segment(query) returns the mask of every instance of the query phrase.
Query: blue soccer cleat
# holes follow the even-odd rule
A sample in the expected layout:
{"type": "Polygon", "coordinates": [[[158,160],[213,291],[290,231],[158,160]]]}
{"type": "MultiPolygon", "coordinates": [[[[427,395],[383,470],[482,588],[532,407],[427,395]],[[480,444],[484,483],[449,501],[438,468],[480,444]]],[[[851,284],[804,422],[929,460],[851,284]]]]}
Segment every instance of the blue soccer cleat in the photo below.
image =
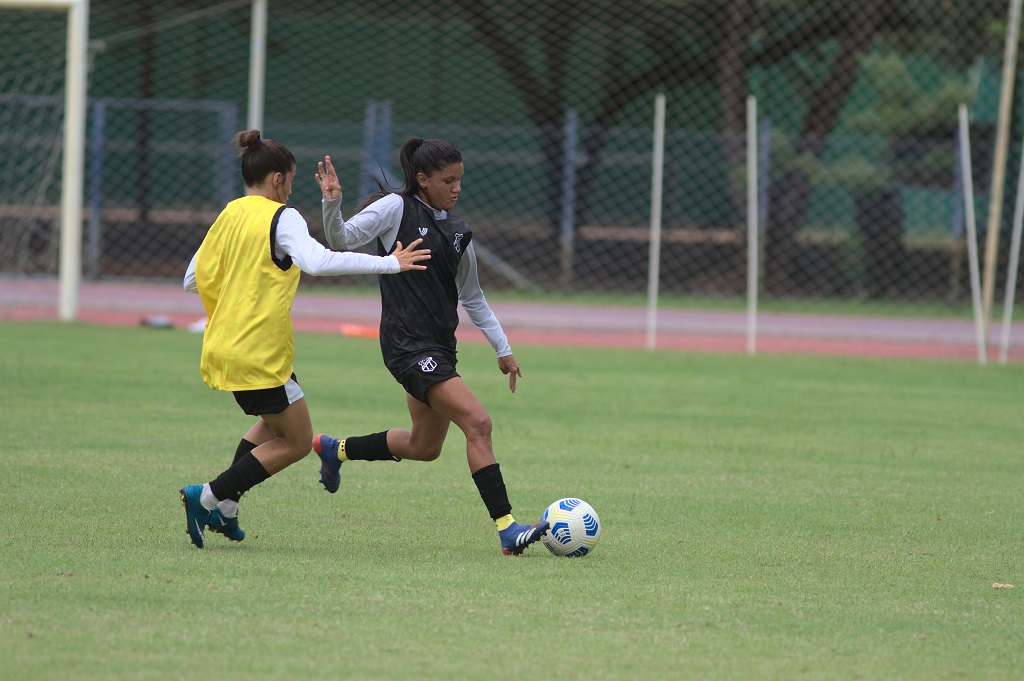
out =
{"type": "Polygon", "coordinates": [[[186,530],[193,544],[200,549],[204,547],[204,529],[212,513],[204,507],[200,501],[203,485],[195,484],[186,486],[179,491],[182,504],[185,508],[187,525],[186,530]]]}
{"type": "Polygon", "coordinates": [[[342,462],[338,456],[338,452],[340,441],[323,434],[319,434],[313,438],[313,448],[320,458],[322,464],[320,470],[320,482],[329,493],[333,494],[338,491],[340,484],[340,469],[342,462]]]}
{"type": "Polygon", "coordinates": [[[210,514],[207,523],[207,529],[214,532],[220,533],[230,540],[237,542],[242,541],[245,537],[245,531],[239,525],[237,517],[233,517],[229,518],[224,516],[219,509],[214,509],[210,514]]]}
{"type": "Polygon", "coordinates": [[[504,530],[499,531],[502,553],[506,555],[521,555],[528,546],[537,541],[548,531],[550,525],[546,522],[539,522],[532,525],[514,523],[504,530]]]}

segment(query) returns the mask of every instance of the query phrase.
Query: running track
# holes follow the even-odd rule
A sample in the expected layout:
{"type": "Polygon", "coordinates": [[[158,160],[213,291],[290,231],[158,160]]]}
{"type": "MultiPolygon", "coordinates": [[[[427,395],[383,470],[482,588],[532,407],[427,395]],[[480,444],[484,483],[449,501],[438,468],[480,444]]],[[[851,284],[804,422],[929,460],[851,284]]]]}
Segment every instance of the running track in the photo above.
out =
{"type": "MultiPolygon", "coordinates": [[[[973,322],[967,320],[829,316],[772,313],[758,315],[757,352],[863,356],[938,358],[978,361],[973,322]]],[[[641,348],[646,347],[646,310],[634,308],[512,302],[491,302],[492,307],[513,344],[547,344],[600,347],[641,348]]],[[[177,284],[130,282],[84,282],[80,291],[78,320],[89,324],[138,325],[149,317],[183,328],[204,317],[198,295],[186,293],[177,284]]],[[[657,350],[746,353],[746,320],[743,312],[663,310],[657,315],[657,350]]],[[[351,296],[303,293],[301,287],[292,309],[295,330],[331,334],[375,335],[380,312],[379,298],[372,296],[351,296]]],[[[58,319],[58,283],[51,279],[0,278],[0,322],[58,319]]],[[[1009,360],[1024,361],[1024,324],[1012,326],[1009,360]]],[[[486,342],[466,320],[459,329],[460,342],[486,342]]],[[[1002,325],[994,322],[989,338],[998,340],[1002,325]]],[[[997,361],[996,345],[989,350],[989,361],[997,361]]]]}

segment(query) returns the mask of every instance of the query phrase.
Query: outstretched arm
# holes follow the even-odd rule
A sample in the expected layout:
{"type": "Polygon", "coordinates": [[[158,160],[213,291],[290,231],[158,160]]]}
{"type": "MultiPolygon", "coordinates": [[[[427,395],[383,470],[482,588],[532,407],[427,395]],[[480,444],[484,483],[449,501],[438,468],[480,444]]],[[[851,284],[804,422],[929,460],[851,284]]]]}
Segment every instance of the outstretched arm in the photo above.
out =
{"type": "Polygon", "coordinates": [[[280,256],[289,255],[295,264],[304,272],[314,275],[375,274],[392,274],[413,269],[425,269],[425,265],[419,263],[430,258],[429,250],[416,250],[422,240],[417,240],[405,248],[400,248],[390,255],[381,257],[362,253],[332,251],[325,248],[308,234],[308,227],[298,211],[292,208],[286,208],[279,218],[275,248],[280,256]]]}

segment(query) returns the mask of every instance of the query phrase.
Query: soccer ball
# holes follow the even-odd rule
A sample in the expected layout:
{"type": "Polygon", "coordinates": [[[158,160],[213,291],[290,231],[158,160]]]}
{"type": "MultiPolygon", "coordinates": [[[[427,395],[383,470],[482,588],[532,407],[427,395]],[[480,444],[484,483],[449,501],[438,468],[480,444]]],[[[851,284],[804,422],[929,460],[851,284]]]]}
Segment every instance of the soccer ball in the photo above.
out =
{"type": "Polygon", "coordinates": [[[591,505],[577,498],[563,498],[553,503],[544,511],[541,521],[547,521],[551,527],[542,538],[544,545],[556,556],[585,556],[596,546],[600,536],[601,528],[599,517],[591,505]]]}

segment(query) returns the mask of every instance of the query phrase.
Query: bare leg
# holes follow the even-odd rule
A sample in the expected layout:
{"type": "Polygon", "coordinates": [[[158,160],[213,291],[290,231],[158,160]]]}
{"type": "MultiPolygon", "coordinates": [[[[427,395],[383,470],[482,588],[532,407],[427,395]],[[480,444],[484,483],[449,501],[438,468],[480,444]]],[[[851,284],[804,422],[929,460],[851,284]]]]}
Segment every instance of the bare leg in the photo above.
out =
{"type": "Polygon", "coordinates": [[[395,457],[427,461],[435,459],[440,452],[450,422],[456,423],[466,437],[468,466],[485,505],[498,530],[502,554],[519,555],[529,546],[539,540],[548,531],[548,524],[523,525],[514,521],[502,476],[493,454],[492,435],[492,422],[486,410],[460,377],[455,377],[433,385],[427,391],[428,406],[409,396],[407,401],[412,421],[411,431],[393,429],[386,432],[389,450],[395,457]]]}
{"type": "Polygon", "coordinates": [[[303,398],[289,405],[282,413],[262,416],[261,421],[252,427],[247,435],[254,434],[262,440],[260,422],[268,428],[272,438],[264,441],[252,451],[253,455],[271,476],[303,458],[311,451],[312,427],[306,402],[303,398]]]}
{"type": "Polygon", "coordinates": [[[258,446],[263,444],[268,441],[276,438],[277,436],[264,419],[260,416],[250,429],[244,434],[244,439],[258,446]]]}
{"type": "Polygon", "coordinates": [[[387,431],[387,442],[389,450],[396,458],[420,461],[433,461],[439,457],[451,421],[407,393],[407,402],[412,424],[411,430],[391,429],[387,431]]]}
{"type": "Polygon", "coordinates": [[[467,441],[467,460],[471,474],[495,462],[491,440],[491,419],[483,406],[459,376],[430,386],[427,395],[431,406],[426,405],[407,394],[407,402],[412,422],[412,431],[393,429],[388,431],[388,446],[394,456],[400,459],[427,461],[435,460],[440,454],[450,423],[454,422],[463,432],[467,441]]]}
{"type": "Polygon", "coordinates": [[[466,437],[467,462],[471,473],[495,463],[491,437],[492,433],[492,421],[487,411],[460,377],[455,377],[436,384],[428,390],[427,395],[433,411],[456,424],[466,437]]]}

